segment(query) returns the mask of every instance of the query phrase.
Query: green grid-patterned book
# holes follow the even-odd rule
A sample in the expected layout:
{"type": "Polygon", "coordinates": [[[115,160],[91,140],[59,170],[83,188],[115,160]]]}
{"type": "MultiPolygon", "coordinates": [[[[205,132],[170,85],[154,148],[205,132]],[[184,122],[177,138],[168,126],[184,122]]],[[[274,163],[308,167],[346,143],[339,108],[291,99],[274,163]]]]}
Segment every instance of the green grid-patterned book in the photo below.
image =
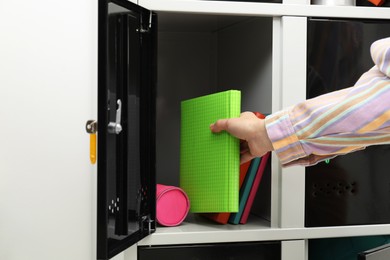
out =
{"type": "Polygon", "coordinates": [[[195,213],[218,212],[237,212],[239,204],[239,169],[240,165],[239,140],[231,135],[224,131],[220,133],[212,133],[209,126],[218,119],[239,117],[241,110],[241,92],[236,90],[228,90],[230,91],[221,92],[183,101],[181,104],[181,131],[180,164],[180,186],[187,194],[189,198],[191,206],[190,211],[195,213]]]}

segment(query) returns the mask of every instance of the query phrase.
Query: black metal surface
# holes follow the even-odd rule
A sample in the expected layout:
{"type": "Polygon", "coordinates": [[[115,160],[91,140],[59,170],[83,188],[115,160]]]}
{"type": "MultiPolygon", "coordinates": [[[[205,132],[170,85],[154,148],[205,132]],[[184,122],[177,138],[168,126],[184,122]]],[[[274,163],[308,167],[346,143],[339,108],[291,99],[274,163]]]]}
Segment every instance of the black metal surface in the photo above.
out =
{"type": "Polygon", "coordinates": [[[97,221],[97,259],[108,259],[135,243],[155,230],[155,140],[156,58],[156,17],[154,13],[151,20],[149,11],[127,1],[117,0],[113,1],[99,0],[98,65],[98,190],[97,221]],[[117,100],[121,100],[121,121],[122,131],[118,133],[108,132],[108,123],[116,121],[117,110],[119,105],[117,100]]]}
{"type": "MultiPolygon", "coordinates": [[[[390,223],[390,145],[383,145],[370,147],[365,150],[334,158],[328,163],[322,162],[314,166],[306,167],[306,176],[305,223],[306,227],[386,223],[390,223]]],[[[362,73],[370,69],[374,65],[371,59],[369,47],[375,40],[390,36],[390,23],[386,21],[372,20],[346,20],[308,19],[308,64],[307,99],[326,93],[354,85],[362,73]]]]}
{"type": "Polygon", "coordinates": [[[157,260],[155,259],[164,260],[178,259],[199,260],[244,260],[281,260],[281,242],[254,242],[252,243],[225,243],[217,244],[195,245],[169,246],[163,246],[141,247],[138,248],[138,259],[141,260],[157,260]]]}
{"type": "Polygon", "coordinates": [[[390,223],[390,148],[387,144],[386,146],[374,146],[366,148],[366,150],[343,156],[332,159],[329,164],[322,162],[315,166],[306,168],[306,216],[305,220],[306,226],[328,226],[370,224],[390,223]]]}

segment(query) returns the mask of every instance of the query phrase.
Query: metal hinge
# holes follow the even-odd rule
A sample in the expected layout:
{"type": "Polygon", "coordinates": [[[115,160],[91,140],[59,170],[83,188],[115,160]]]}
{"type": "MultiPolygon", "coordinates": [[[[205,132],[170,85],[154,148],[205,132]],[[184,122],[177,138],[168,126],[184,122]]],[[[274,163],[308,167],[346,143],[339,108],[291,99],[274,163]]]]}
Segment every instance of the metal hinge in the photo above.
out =
{"type": "Polygon", "coordinates": [[[144,27],[143,26],[142,19],[143,21],[142,16],[141,14],[141,18],[140,21],[141,19],[140,27],[142,28],[137,29],[137,32],[144,33],[149,33],[151,28],[152,28],[152,18],[153,14],[151,10],[149,13],[149,19],[148,24],[146,28],[144,27]]]}
{"type": "Polygon", "coordinates": [[[151,220],[150,215],[146,215],[148,216],[143,216],[142,218],[143,228],[148,230],[149,234],[152,233],[152,223],[155,221],[151,220]],[[147,227],[144,226],[148,225],[147,226],[147,227]]]}

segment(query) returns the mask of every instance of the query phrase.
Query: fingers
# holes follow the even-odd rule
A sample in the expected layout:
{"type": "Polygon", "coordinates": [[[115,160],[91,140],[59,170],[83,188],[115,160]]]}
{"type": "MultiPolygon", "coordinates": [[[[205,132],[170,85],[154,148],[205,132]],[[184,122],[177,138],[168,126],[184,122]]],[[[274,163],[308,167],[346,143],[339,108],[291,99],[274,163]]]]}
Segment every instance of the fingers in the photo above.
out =
{"type": "Polygon", "coordinates": [[[240,140],[240,154],[243,154],[249,151],[249,147],[247,142],[243,140],[240,140]]]}
{"type": "Polygon", "coordinates": [[[241,153],[240,160],[240,164],[246,163],[247,162],[253,159],[255,157],[249,153],[251,152],[247,152],[242,154],[241,153]]]}
{"type": "MultiPolygon", "coordinates": [[[[236,126],[239,122],[237,121],[241,119],[230,118],[232,119],[222,119],[218,120],[213,124],[210,125],[211,132],[218,133],[222,131],[226,131],[230,133],[241,139],[240,144],[240,163],[242,164],[251,160],[256,157],[251,153],[251,150],[247,141],[243,140],[240,138],[246,137],[241,133],[246,132],[236,126]],[[240,133],[238,132],[241,131],[240,133]]],[[[244,113],[240,116],[243,117],[254,117],[253,113],[244,113]]],[[[243,125],[242,121],[241,123],[237,125],[243,125]]]]}
{"type": "Polygon", "coordinates": [[[230,119],[221,119],[219,120],[218,120],[213,124],[210,125],[210,128],[212,132],[217,133],[222,131],[227,130],[228,126],[228,122],[226,122],[230,119]]]}

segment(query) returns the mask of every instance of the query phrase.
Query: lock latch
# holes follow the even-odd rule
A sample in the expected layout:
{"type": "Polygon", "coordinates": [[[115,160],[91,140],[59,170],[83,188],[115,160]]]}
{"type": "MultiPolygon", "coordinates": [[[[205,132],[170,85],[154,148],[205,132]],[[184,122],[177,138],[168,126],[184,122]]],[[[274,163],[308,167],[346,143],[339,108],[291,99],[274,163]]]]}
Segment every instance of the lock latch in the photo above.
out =
{"type": "Polygon", "coordinates": [[[86,132],[90,134],[96,134],[97,130],[97,121],[95,120],[88,120],[86,124],[86,132]]]}
{"type": "Polygon", "coordinates": [[[89,154],[91,164],[95,164],[96,162],[97,157],[96,148],[96,135],[98,128],[97,121],[95,120],[88,120],[85,127],[86,128],[86,132],[90,135],[90,156],[89,154]]]}

